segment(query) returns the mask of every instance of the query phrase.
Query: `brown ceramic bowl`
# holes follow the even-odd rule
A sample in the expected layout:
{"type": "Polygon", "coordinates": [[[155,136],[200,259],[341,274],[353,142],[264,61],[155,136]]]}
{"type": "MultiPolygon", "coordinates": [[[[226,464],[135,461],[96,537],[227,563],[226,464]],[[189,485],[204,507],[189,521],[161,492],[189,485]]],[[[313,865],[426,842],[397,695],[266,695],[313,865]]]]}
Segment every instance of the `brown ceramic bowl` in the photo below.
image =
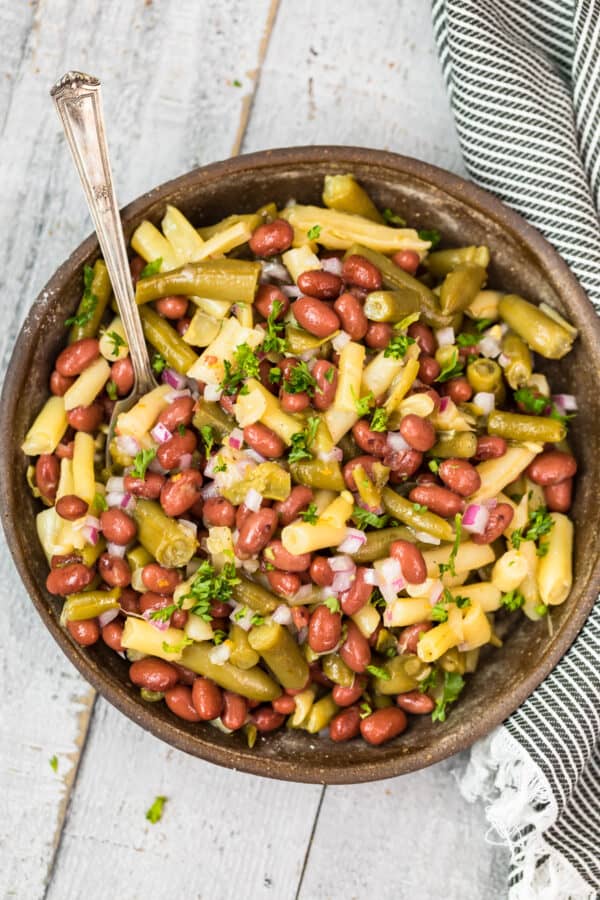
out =
{"type": "Polygon", "coordinates": [[[270,199],[282,204],[291,197],[305,203],[319,203],[324,174],[354,172],[380,208],[391,207],[417,227],[437,227],[448,245],[488,244],[492,255],[490,284],[537,301],[547,301],[569,317],[581,334],[567,362],[548,366],[554,388],[576,394],[581,411],[571,432],[580,467],[574,509],[576,535],[573,591],[565,604],[552,612],[554,631],[550,638],[545,624],[518,620],[502,649],[489,651],[445,724],[432,724],[428,717],[413,718],[406,734],[377,749],[358,741],[340,745],[300,732],[281,731],[248,750],[243,735],[227,736],[206,725],[192,725],[175,718],[163,704],[145,704],[127,678],[127,663],[101,643],[88,650],[81,649],[58,624],[61,601],[45,592],[47,565],[36,536],[34,517],[39,508],[25,485],[26,460],[19,448],[30,422],[48,394],[49,373],[65,338],[64,320],[76,308],[81,290],[83,265],[92,263],[99,253],[95,236],[88,237],[54,275],[33,306],[15,347],[2,395],[1,490],[3,524],[13,557],[36,609],[64,652],[89,682],[127,716],[171,745],[214,763],[260,775],[303,782],[350,783],[379,779],[420,769],[464,749],[489,732],[519,706],[567,651],[583,624],[600,589],[600,506],[597,502],[600,462],[594,433],[600,418],[600,325],[582,289],[552,247],[529,225],[495,198],[454,175],[418,161],[384,152],[340,147],[313,147],[270,151],[237,158],[195,170],[144,195],[122,211],[127,237],[144,217],[158,223],[168,202],[177,205],[196,224],[208,223],[232,213],[252,211],[270,199]]]}

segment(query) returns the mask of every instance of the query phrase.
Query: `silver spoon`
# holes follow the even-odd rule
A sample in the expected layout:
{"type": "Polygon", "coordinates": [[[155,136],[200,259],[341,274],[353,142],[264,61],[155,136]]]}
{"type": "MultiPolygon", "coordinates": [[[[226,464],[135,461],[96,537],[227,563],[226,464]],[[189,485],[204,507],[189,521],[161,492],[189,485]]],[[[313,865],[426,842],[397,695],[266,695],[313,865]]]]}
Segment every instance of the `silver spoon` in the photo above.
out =
{"type": "Polygon", "coordinates": [[[52,86],[50,93],[62,123],[70,150],[83,186],[88,205],[125,331],[134,373],[134,386],[130,395],[116,403],[111,418],[106,444],[106,466],[111,468],[110,445],[118,416],[132,407],[141,396],[157,386],[152,370],[134,294],[125,241],[110,166],[101,99],[101,85],[97,77],[70,70],[52,86]]]}

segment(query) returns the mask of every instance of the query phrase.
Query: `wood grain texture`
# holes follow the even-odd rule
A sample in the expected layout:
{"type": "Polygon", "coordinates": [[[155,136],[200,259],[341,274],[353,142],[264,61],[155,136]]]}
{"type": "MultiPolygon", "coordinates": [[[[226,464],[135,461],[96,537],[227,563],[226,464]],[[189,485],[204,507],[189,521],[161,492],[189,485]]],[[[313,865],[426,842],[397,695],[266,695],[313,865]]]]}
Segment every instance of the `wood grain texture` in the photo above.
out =
{"type": "MultiPolygon", "coordinates": [[[[4,813],[0,818],[0,897],[137,900],[149,896],[209,900],[287,900],[370,900],[373,896],[406,898],[504,896],[506,856],[485,844],[482,811],[461,802],[448,763],[390,782],[340,788],[282,784],[219,769],[170,749],[126,720],[92,691],[62,657],[34,613],[2,547],[0,629],[4,663],[0,787],[4,813]],[[422,853],[423,841],[436,848],[436,865],[407,872],[406,860],[422,853]],[[169,796],[162,821],[153,827],[143,816],[157,793],[169,796]],[[57,775],[48,764],[54,753],[60,761],[57,775]],[[27,671],[34,678],[14,678],[27,671]]],[[[196,165],[244,150],[308,143],[347,143],[393,149],[463,172],[461,158],[431,38],[428,5],[418,0],[373,0],[368,7],[343,1],[252,0],[36,0],[0,5],[0,33],[4,51],[0,66],[0,171],[4,191],[0,227],[5,252],[0,274],[0,299],[4,328],[0,333],[0,359],[5,366],[17,330],[30,303],[50,274],[91,228],[84,202],[47,91],[55,79],[70,67],[101,75],[114,171],[121,203],[196,165]]]]}

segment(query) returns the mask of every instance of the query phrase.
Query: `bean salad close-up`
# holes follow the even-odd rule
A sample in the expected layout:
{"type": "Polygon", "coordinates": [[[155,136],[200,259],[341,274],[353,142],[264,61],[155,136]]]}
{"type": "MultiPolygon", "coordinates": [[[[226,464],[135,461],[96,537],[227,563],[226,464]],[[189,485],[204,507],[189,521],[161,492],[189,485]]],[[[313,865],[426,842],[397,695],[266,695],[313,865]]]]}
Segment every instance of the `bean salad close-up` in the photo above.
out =
{"type": "Polygon", "coordinates": [[[25,436],[29,487],[40,501],[36,529],[49,565],[46,591],[64,600],[60,623],[84,649],[101,641],[129,662],[128,678],[148,703],[164,702],[173,714],[190,723],[207,723],[229,734],[243,729],[249,748],[266,733],[293,727],[338,743],[357,738],[378,746],[404,733],[411,715],[427,715],[442,724],[486,655],[502,652],[503,639],[525,616],[552,632],[552,608],[566,601],[572,585],[573,526],[569,516],[577,464],[567,438],[577,404],[572,394],[554,394],[536,359],[562,360],[570,351],[578,333],[555,309],[489,284],[490,250],[485,246],[445,247],[443,233],[410,228],[395,210],[379,210],[352,174],[326,175],[321,205],[273,204],[197,228],[175,206],[166,206],[160,228],[144,220],[131,236],[131,276],[157,386],[118,416],[114,434],[108,429],[114,405],[134,389],[134,370],[104,260],[84,269],[81,302],[65,325],[65,346],[54,362],[47,400],[25,436]]]}

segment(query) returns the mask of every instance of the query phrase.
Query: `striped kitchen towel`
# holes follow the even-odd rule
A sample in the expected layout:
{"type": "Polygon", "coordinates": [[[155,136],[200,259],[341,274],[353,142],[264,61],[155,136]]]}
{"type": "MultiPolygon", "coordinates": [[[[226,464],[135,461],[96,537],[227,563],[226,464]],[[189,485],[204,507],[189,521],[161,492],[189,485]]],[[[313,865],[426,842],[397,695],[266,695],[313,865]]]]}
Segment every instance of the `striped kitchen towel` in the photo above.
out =
{"type": "MultiPolygon", "coordinates": [[[[542,232],[566,260],[600,313],[600,0],[433,0],[434,32],[466,165],[475,182],[503,199],[542,232]]],[[[542,685],[494,734],[474,747],[460,786],[469,799],[485,797],[490,825],[512,852],[509,900],[562,900],[600,896],[600,607],[598,603],[572,648],[542,685]]]]}

